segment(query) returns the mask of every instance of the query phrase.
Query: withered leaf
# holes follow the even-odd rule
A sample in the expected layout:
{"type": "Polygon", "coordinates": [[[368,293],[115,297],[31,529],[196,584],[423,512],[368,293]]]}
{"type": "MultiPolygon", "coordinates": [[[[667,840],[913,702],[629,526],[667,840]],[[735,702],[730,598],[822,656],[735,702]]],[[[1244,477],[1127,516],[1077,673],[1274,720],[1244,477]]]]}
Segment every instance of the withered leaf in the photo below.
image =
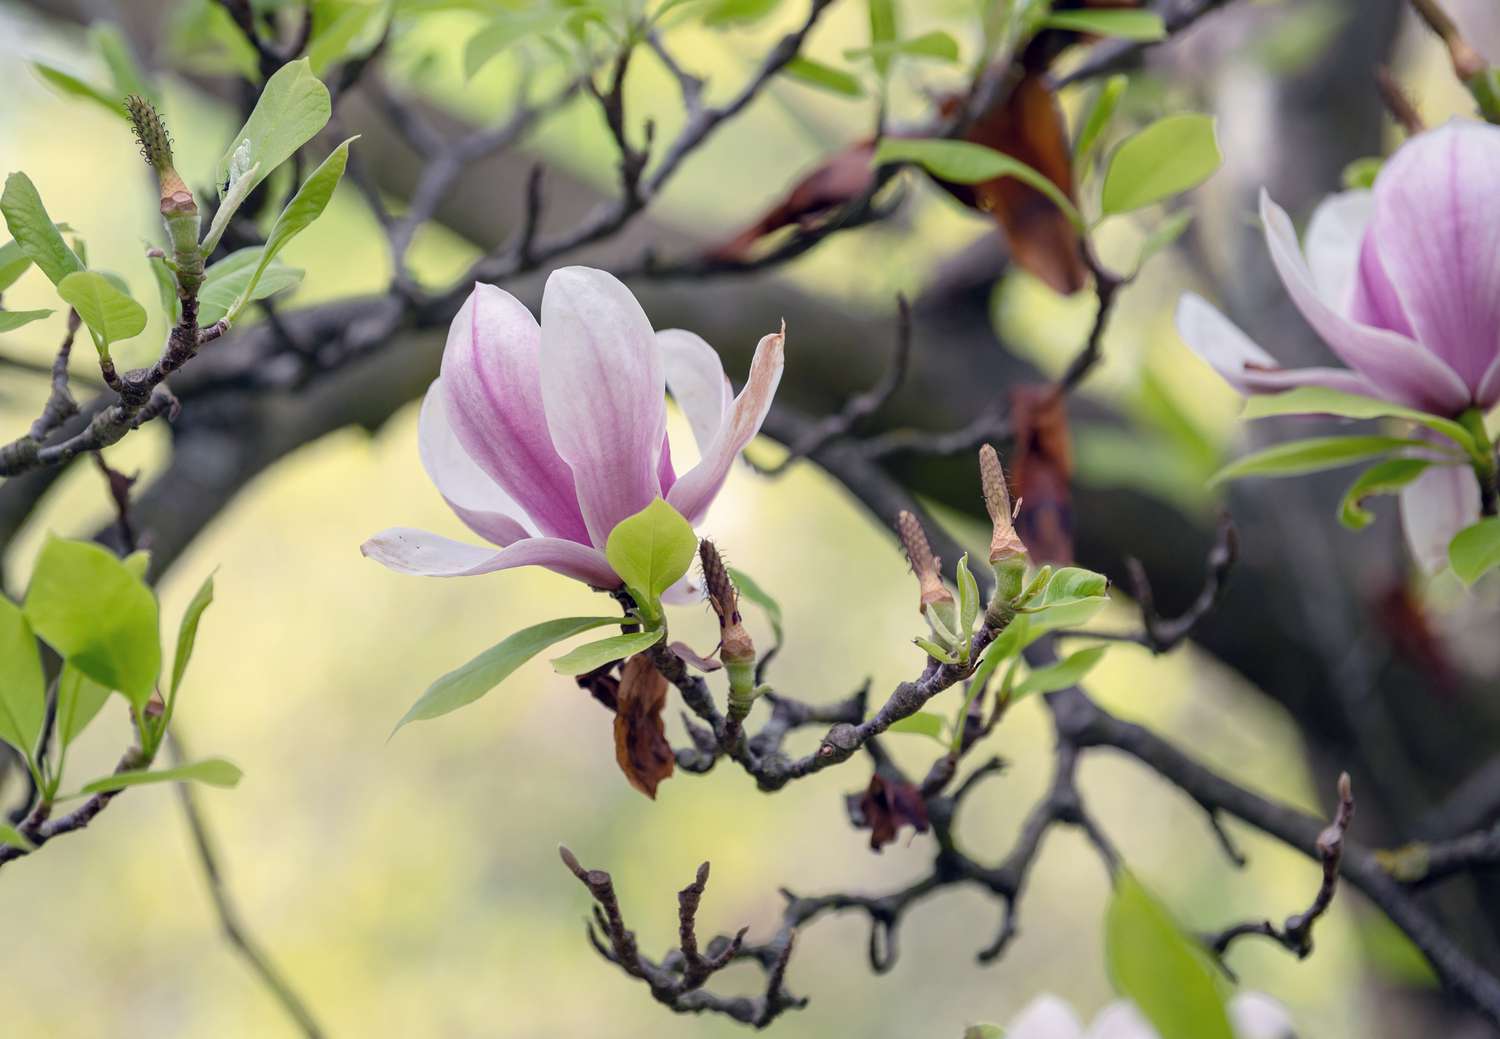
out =
{"type": "Polygon", "coordinates": [[[1010,391],[1011,419],[1016,441],[1011,461],[1012,490],[1021,503],[1015,527],[1037,563],[1068,563],[1073,561],[1073,519],[1070,484],[1073,467],[1070,437],[1064,399],[1051,385],[1023,385],[1010,391]]]}
{"type": "Polygon", "coordinates": [[[672,775],[674,768],[673,751],[665,736],[662,715],[667,695],[667,682],[645,654],[636,654],[625,661],[618,689],[614,730],[617,762],[632,786],[654,800],[659,783],[672,775]]]}
{"type": "Polygon", "coordinates": [[[871,164],[874,148],[874,140],[864,140],[834,154],[798,181],[784,198],[752,225],[710,254],[711,259],[742,261],[749,259],[761,239],[777,230],[794,225],[807,225],[867,192],[875,181],[871,164]]]}
{"type": "Polygon", "coordinates": [[[856,827],[871,829],[870,847],[878,853],[884,845],[894,842],[901,826],[910,825],[916,833],[926,833],[930,826],[925,802],[915,785],[900,779],[888,779],[877,772],[872,777],[868,788],[861,794],[853,794],[848,797],[849,814],[856,827]]]}

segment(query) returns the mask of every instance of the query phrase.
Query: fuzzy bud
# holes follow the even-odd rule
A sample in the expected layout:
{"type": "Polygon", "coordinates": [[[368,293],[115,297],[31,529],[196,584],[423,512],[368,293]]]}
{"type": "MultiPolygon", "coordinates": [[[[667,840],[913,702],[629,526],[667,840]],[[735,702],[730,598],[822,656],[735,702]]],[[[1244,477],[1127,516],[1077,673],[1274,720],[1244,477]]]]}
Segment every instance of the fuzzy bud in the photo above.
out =
{"type": "Polygon", "coordinates": [[[1015,511],[1010,499],[1006,480],[999,457],[993,446],[985,444],[979,452],[982,493],[993,525],[989,559],[992,564],[1016,557],[1025,557],[1028,553],[1014,526],[1015,511]]]}
{"type": "Polygon", "coordinates": [[[756,652],[752,639],[743,624],[738,608],[738,593],[716,547],[707,539],[700,541],[699,554],[708,599],[720,622],[720,653],[730,684],[730,714],[742,720],[748,713],[757,693],[755,678],[756,652]]]}
{"type": "Polygon", "coordinates": [[[193,194],[173,166],[173,154],[170,136],[159,114],[149,100],[133,94],[126,101],[126,107],[142,156],[156,172],[159,185],[159,205],[176,253],[181,257],[196,249],[199,226],[199,213],[193,194]]]}
{"type": "Polygon", "coordinates": [[[919,610],[925,615],[930,607],[946,605],[950,609],[956,600],[943,583],[941,576],[940,560],[934,556],[920,521],[911,513],[903,510],[897,517],[897,531],[910,564],[919,581],[920,599],[919,610]]]}

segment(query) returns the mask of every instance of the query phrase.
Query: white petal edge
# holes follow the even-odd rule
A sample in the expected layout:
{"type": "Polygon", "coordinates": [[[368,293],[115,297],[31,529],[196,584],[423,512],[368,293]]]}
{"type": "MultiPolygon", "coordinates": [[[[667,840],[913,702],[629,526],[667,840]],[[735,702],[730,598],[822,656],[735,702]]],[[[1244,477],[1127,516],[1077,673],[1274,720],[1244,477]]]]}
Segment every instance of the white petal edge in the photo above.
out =
{"type": "Polygon", "coordinates": [[[1082,1024],[1070,1006],[1060,999],[1048,993],[1034,998],[1008,1025],[1005,1032],[1007,1039],[1082,1039],[1084,1033],[1082,1024]]]}
{"type": "Polygon", "coordinates": [[[1236,995],[1229,1001],[1227,1008],[1236,1039],[1295,1039],[1295,1026],[1290,1014],[1280,1002],[1262,993],[1246,991],[1236,995]]]}
{"type": "Polygon", "coordinates": [[[553,538],[527,538],[497,551],[490,547],[470,545],[418,528],[391,528],[372,537],[361,546],[362,554],[397,572],[421,576],[453,577],[472,576],[523,566],[537,565],[598,588],[614,588],[620,583],[601,551],[574,542],[553,538]]]}
{"type": "Polygon", "coordinates": [[[423,400],[419,416],[418,445],[421,462],[429,477],[452,509],[475,533],[502,547],[537,533],[528,523],[518,518],[526,516],[524,510],[487,475],[464,449],[449,423],[447,402],[442,381],[440,377],[432,382],[423,400]]]}
{"type": "Polygon", "coordinates": [[[1350,370],[1325,367],[1281,370],[1272,356],[1259,346],[1212,304],[1193,293],[1185,293],[1179,301],[1175,321],[1179,335],[1192,350],[1241,394],[1273,393],[1305,385],[1314,385],[1367,396],[1377,395],[1375,389],[1359,374],[1350,370]]]}
{"type": "Polygon", "coordinates": [[[1478,521],[1480,509],[1478,484],[1471,469],[1463,466],[1432,466],[1401,491],[1400,509],[1404,531],[1415,560],[1425,574],[1436,573],[1448,565],[1448,545],[1457,532],[1478,521]]]}
{"type": "Polygon", "coordinates": [[[681,329],[667,329],[655,334],[662,353],[667,388],[687,419],[692,430],[700,457],[708,450],[732,403],[733,391],[717,351],[697,334],[681,329]]]}
{"type": "Polygon", "coordinates": [[[1097,1015],[1083,1039],[1160,1039],[1159,1035],[1133,1004],[1125,1001],[1118,1001],[1108,1006],[1097,1015]]]}
{"type": "Polygon", "coordinates": [[[1341,315],[1348,317],[1365,233],[1374,212],[1374,194],[1365,188],[1329,195],[1315,210],[1307,228],[1304,248],[1313,280],[1321,296],[1341,315]]]}

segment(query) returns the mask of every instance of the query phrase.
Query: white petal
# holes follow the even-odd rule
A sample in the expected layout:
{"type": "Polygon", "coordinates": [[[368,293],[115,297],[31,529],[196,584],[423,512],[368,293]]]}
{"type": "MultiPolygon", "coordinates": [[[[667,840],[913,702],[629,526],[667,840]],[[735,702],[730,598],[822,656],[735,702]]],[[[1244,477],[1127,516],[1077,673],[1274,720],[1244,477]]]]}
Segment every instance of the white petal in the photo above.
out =
{"type": "Polygon", "coordinates": [[[662,351],[667,387],[686,417],[693,432],[700,456],[708,450],[731,405],[733,392],[718,353],[699,335],[680,329],[670,329],[657,332],[657,341],[662,351]]]}
{"type": "Polygon", "coordinates": [[[458,577],[478,575],[521,566],[537,565],[599,588],[616,588],[620,583],[601,551],[568,540],[553,538],[527,538],[497,551],[492,547],[469,545],[417,528],[391,528],[374,536],[361,546],[362,554],[398,572],[422,576],[458,577]]]}
{"type": "Polygon", "coordinates": [[[1404,529],[1414,558],[1425,573],[1435,573],[1448,565],[1448,547],[1454,535],[1479,519],[1480,501],[1478,485],[1472,470],[1463,466],[1432,466],[1401,491],[1400,508],[1404,529]]]}
{"type": "Polygon", "coordinates": [[[431,384],[421,406],[418,435],[419,452],[424,469],[450,506],[471,529],[495,544],[503,546],[536,533],[516,518],[525,515],[524,510],[487,475],[463,448],[449,424],[447,402],[440,377],[431,384]]]}
{"type": "Polygon", "coordinates": [[[1242,394],[1277,392],[1298,386],[1315,385],[1368,396],[1374,396],[1376,391],[1362,376],[1350,370],[1322,367],[1283,369],[1277,367],[1275,360],[1216,308],[1195,294],[1187,293],[1180,299],[1176,314],[1176,325],[1180,336],[1191,349],[1242,394]]]}
{"type": "Polygon", "coordinates": [[[1073,1010],[1063,1001],[1052,995],[1043,995],[1035,998],[1011,1021],[1006,1030],[1006,1039],[1082,1039],[1083,1027],[1073,1010]]]}
{"type": "Polygon", "coordinates": [[[1097,1016],[1086,1034],[1085,1039],[1159,1039],[1159,1035],[1133,1004],[1122,1000],[1108,1006],[1097,1016]]]}
{"type": "Polygon", "coordinates": [[[1279,1002],[1264,994],[1255,992],[1243,992],[1233,997],[1228,1004],[1228,1011],[1237,1039],[1295,1039],[1295,1028],[1290,1014],[1279,1002]]]}
{"type": "Polygon", "coordinates": [[[1373,193],[1362,188],[1328,196],[1316,209],[1306,230],[1305,247],[1308,264],[1320,295],[1340,313],[1348,316],[1365,233],[1374,209],[1373,193]]]}

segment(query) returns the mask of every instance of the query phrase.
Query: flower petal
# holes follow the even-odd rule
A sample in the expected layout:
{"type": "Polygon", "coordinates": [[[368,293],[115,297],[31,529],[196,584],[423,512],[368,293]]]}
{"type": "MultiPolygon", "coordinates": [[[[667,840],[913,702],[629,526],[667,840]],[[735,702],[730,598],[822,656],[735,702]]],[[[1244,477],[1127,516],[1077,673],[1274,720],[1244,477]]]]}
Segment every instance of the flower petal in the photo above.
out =
{"type": "Polygon", "coordinates": [[[474,462],[516,501],[542,533],[587,543],[587,531],[577,503],[572,472],[552,444],[544,409],[539,366],[540,331],[530,312],[510,294],[492,286],[478,284],[451,324],[442,362],[442,375],[448,406],[448,419],[461,445],[474,462]]]}
{"type": "Polygon", "coordinates": [[[1159,1034],[1132,1003],[1125,1001],[1118,1001],[1109,1005],[1097,1015],[1085,1035],[1085,1039],[1160,1039],[1159,1034]]]}
{"type": "Polygon", "coordinates": [[[1262,993],[1247,991],[1236,995],[1229,1000],[1227,1009],[1237,1039],[1295,1039],[1295,1025],[1289,1013],[1280,1002],[1262,993]]]}
{"type": "Polygon", "coordinates": [[[1393,332],[1356,323],[1343,316],[1321,297],[1299,248],[1292,223],[1286,213],[1263,191],[1261,197],[1261,215],[1272,260],[1291,298],[1311,326],[1343,362],[1366,377],[1383,398],[1442,414],[1453,414],[1465,408],[1470,395],[1466,385],[1444,361],[1412,340],[1393,332]]]}
{"type": "Polygon", "coordinates": [[[361,546],[362,554],[398,572],[416,575],[449,577],[478,575],[521,566],[537,565],[600,588],[617,588],[620,582],[599,550],[564,539],[539,537],[520,540],[498,551],[490,547],[470,545],[416,528],[391,528],[372,537],[361,546]]]}
{"type": "Polygon", "coordinates": [[[1367,396],[1375,394],[1374,388],[1358,373],[1345,369],[1322,367],[1299,369],[1280,369],[1272,357],[1216,308],[1195,294],[1187,293],[1180,299],[1176,313],[1176,325],[1180,336],[1194,352],[1242,394],[1278,392],[1302,385],[1314,385],[1367,396]]]}
{"type": "Polygon", "coordinates": [[[667,387],[688,420],[700,454],[706,452],[732,403],[733,391],[718,354],[704,339],[694,333],[679,329],[670,329],[657,332],[657,341],[662,353],[667,387]]]}
{"type": "Polygon", "coordinates": [[[1373,211],[1373,194],[1367,190],[1352,190],[1328,196],[1314,211],[1305,235],[1305,250],[1312,277],[1320,295],[1340,313],[1349,316],[1365,232],[1373,211]]]}
{"type": "Polygon", "coordinates": [[[661,497],[665,495],[676,481],[676,473],[672,461],[669,438],[664,435],[662,442],[657,474],[661,497]]]}
{"type": "Polygon", "coordinates": [[[541,386],[548,426],[558,453],[571,467],[579,504],[593,545],[603,546],[614,525],[648,505],[659,493],[658,463],[665,431],[665,380],[662,360],[651,325],[629,288],[608,273],[588,268],[570,267],[556,270],[547,281],[542,304],[541,386]]]}
{"type": "Polygon", "coordinates": [[[1432,466],[1401,491],[1400,508],[1405,533],[1413,555],[1423,572],[1435,573],[1448,564],[1448,545],[1457,532],[1478,521],[1480,506],[1478,484],[1471,469],[1463,466],[1432,466]]]}
{"type": "Polygon", "coordinates": [[[1055,996],[1046,994],[1034,998],[1007,1026],[1005,1032],[1007,1039],[1082,1039],[1083,1027],[1071,1007],[1055,996]]]}
{"type": "Polygon", "coordinates": [[[459,442],[448,421],[448,403],[441,378],[432,383],[424,398],[419,416],[418,447],[423,467],[451,508],[476,533],[497,545],[504,546],[535,533],[513,517],[525,513],[470,457],[459,442]]]}
{"type": "Polygon", "coordinates": [[[1417,340],[1454,368],[1469,387],[1476,389],[1500,349],[1500,193],[1500,127],[1469,121],[1455,121],[1411,139],[1387,161],[1375,184],[1376,209],[1371,231],[1383,266],[1413,326],[1417,340]]]}
{"type": "Polygon", "coordinates": [[[710,444],[703,452],[699,464],[680,477],[666,499],[692,523],[698,524],[725,481],[736,457],[758,432],[769,409],[783,371],[785,328],[762,338],[755,351],[746,385],[736,398],[710,444]]]}

